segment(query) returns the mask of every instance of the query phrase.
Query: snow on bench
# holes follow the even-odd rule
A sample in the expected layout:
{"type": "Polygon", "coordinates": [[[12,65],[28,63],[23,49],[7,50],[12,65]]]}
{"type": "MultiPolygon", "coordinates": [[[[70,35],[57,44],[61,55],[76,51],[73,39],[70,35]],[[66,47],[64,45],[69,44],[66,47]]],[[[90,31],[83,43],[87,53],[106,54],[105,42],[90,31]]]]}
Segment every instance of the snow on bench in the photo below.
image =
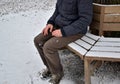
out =
{"type": "Polygon", "coordinates": [[[82,38],[75,41],[69,44],[68,44],[67,48],[78,55],[79,57],[80,55],[81,59],[83,59],[85,55],[92,47],[100,37],[98,36],[92,35],[94,34],[86,33],[87,34],[82,37],[82,38]]]}
{"type": "Polygon", "coordinates": [[[115,61],[120,62],[120,38],[109,38],[101,37],[89,51],[85,56],[84,60],[85,74],[85,82],[86,80],[85,84],[91,84],[90,75],[90,63],[89,63],[92,58],[93,62],[94,60],[107,61],[115,61]]]}
{"type": "Polygon", "coordinates": [[[120,38],[107,38],[98,36],[88,33],[87,34],[82,37],[82,38],[75,41],[69,44],[68,44],[67,48],[79,56],[84,60],[85,80],[85,84],[91,84],[90,76],[91,64],[94,60],[107,61],[119,61],[120,63],[120,38]]]}
{"type": "Polygon", "coordinates": [[[99,60],[103,59],[104,61],[104,57],[106,61],[108,59],[109,60],[110,59],[114,61],[113,59],[115,59],[119,61],[120,61],[120,38],[109,38],[101,37],[98,41],[97,43],[96,41],[96,43],[86,55],[86,57],[89,57],[96,58],[96,61],[98,59],[99,60]]]}

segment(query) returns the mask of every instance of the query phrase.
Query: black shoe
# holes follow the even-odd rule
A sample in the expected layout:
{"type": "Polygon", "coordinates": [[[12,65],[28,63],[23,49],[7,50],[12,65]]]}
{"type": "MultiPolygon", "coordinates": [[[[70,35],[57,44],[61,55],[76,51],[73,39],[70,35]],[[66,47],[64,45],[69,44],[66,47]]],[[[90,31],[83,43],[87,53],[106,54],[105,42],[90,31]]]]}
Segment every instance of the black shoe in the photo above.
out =
{"type": "Polygon", "coordinates": [[[52,76],[50,80],[49,79],[49,84],[59,84],[60,81],[64,75],[64,73],[60,73],[62,74],[52,74],[52,76]]]}
{"type": "Polygon", "coordinates": [[[52,76],[50,71],[47,69],[43,70],[43,72],[41,74],[41,79],[45,79],[43,80],[50,78],[52,76]]]}

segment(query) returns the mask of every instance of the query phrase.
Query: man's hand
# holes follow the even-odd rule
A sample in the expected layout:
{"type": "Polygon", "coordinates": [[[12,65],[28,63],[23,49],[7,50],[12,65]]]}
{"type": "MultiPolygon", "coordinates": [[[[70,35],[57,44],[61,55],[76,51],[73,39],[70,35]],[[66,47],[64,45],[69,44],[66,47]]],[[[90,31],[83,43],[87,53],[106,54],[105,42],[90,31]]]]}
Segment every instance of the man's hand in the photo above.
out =
{"type": "Polygon", "coordinates": [[[42,32],[45,36],[48,35],[48,32],[52,32],[53,29],[53,25],[51,24],[47,24],[45,28],[44,28],[42,32]]]}
{"type": "Polygon", "coordinates": [[[58,30],[54,30],[52,33],[52,36],[58,37],[62,37],[62,34],[60,29],[56,29],[58,30]]]}

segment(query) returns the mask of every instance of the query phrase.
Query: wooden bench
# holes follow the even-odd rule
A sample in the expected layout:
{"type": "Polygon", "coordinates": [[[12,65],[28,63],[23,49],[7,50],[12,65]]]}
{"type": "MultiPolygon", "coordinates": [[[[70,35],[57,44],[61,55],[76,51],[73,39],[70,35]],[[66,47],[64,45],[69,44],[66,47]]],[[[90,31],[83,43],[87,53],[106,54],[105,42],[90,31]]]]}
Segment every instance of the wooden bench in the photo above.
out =
{"type": "Polygon", "coordinates": [[[94,60],[105,61],[119,61],[120,63],[120,38],[106,38],[98,36],[92,35],[94,34],[87,33],[87,34],[80,39],[79,39],[76,41],[69,44],[68,44],[67,48],[78,55],[79,57],[80,55],[80,58],[84,60],[84,64],[85,80],[85,84],[91,84],[91,78],[90,80],[91,73],[90,75],[91,71],[90,73],[91,68],[91,64],[94,60]]]}
{"type": "Polygon", "coordinates": [[[84,64],[85,69],[84,67],[85,71],[85,84],[91,84],[90,75],[90,63],[89,63],[91,60],[92,58],[92,61],[95,60],[110,61],[120,62],[120,38],[109,38],[101,37],[90,50],[90,51],[85,55],[84,64]]]}

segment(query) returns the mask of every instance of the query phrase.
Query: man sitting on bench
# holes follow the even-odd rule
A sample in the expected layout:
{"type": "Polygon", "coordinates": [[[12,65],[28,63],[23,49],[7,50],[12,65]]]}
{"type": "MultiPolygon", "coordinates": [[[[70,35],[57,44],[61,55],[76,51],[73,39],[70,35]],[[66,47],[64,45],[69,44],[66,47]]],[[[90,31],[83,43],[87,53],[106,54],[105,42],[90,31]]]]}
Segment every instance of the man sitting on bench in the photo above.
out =
{"type": "Polygon", "coordinates": [[[44,64],[45,64],[47,68],[42,74],[43,78],[45,78],[49,76],[51,76],[51,78],[49,82],[53,84],[59,84],[60,81],[63,76],[63,68],[60,62],[59,56],[57,51],[63,47],[64,47],[68,44],[80,38],[87,32],[87,28],[90,23],[91,23],[92,17],[92,0],[57,0],[56,7],[56,8],[53,14],[49,20],[48,21],[46,26],[43,30],[39,35],[35,37],[34,42],[37,49],[42,59],[44,64]]]}

